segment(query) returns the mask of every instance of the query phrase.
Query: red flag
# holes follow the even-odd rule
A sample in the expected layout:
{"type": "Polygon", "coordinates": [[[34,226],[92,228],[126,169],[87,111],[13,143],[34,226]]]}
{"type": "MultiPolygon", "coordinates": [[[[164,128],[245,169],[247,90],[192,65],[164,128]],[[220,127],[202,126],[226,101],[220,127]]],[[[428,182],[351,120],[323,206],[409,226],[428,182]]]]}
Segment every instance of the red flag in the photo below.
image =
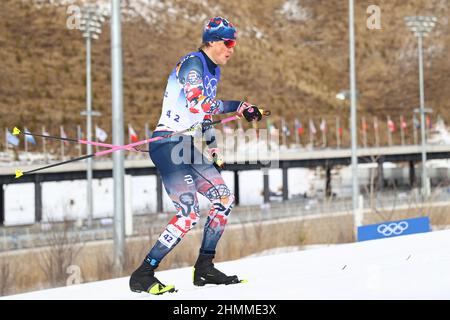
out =
{"type": "Polygon", "coordinates": [[[323,132],[327,132],[326,131],[327,128],[325,119],[322,119],[320,126],[320,130],[323,132]]]}
{"type": "Polygon", "coordinates": [[[431,120],[429,116],[426,116],[426,127],[430,129],[432,129],[432,124],[431,120]]]}
{"type": "Polygon", "coordinates": [[[302,135],[304,133],[304,129],[302,125],[301,121],[296,118],[295,121],[295,128],[296,128],[299,135],[302,135]]]}
{"type": "MultiPolygon", "coordinates": [[[[60,126],[60,131],[61,137],[67,139],[67,136],[64,130],[63,126],[60,126]]],[[[69,145],[69,142],[65,140],[64,143],[65,145],[69,145]]]]}
{"type": "MultiPolygon", "coordinates": [[[[47,136],[51,134],[47,131],[46,131],[45,127],[42,127],[42,135],[46,135],[47,136]]],[[[52,144],[54,140],[52,139],[48,139],[47,142],[50,146],[52,144]]],[[[45,145],[45,142],[44,143],[45,145]]]]}
{"type": "Polygon", "coordinates": [[[362,117],[362,121],[361,128],[363,132],[366,132],[367,130],[367,125],[365,117],[362,117]]]}
{"type": "Polygon", "coordinates": [[[130,124],[129,125],[128,129],[129,133],[129,136],[132,142],[136,142],[139,141],[137,134],[130,124]]]}
{"type": "Polygon", "coordinates": [[[407,128],[407,124],[406,121],[405,121],[403,116],[399,117],[401,118],[401,127],[405,132],[407,128]]]}
{"type": "Polygon", "coordinates": [[[395,124],[389,117],[388,122],[388,127],[390,132],[395,132],[396,130],[395,124]]]}

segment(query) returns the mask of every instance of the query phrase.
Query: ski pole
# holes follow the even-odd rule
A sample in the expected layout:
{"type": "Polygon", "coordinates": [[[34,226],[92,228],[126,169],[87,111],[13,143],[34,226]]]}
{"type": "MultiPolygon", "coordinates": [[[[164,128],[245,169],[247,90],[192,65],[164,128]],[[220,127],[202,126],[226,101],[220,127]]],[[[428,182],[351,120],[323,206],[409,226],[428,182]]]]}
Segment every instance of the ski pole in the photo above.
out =
{"type": "MultiPolygon", "coordinates": [[[[236,115],[230,117],[215,121],[206,123],[205,122],[201,123],[196,126],[179,131],[170,133],[165,135],[147,139],[138,141],[134,143],[120,146],[115,145],[111,145],[110,149],[86,155],[50,165],[49,165],[24,172],[19,169],[15,170],[15,179],[19,178],[25,175],[52,167],[54,167],[73,162],[97,156],[101,156],[120,150],[128,150],[137,146],[169,138],[173,136],[196,130],[199,126],[203,128],[219,124],[221,124],[240,119],[240,117],[236,115]]],[[[262,110],[262,114],[266,116],[270,116],[270,111],[262,110]]]]}
{"type": "MultiPolygon", "coordinates": [[[[157,141],[190,131],[194,131],[195,127],[187,129],[162,136],[157,137],[139,141],[132,144],[120,146],[116,146],[112,145],[111,149],[86,155],[50,165],[43,166],[29,171],[23,171],[19,169],[15,169],[15,178],[17,179],[27,174],[50,168],[85,159],[110,153],[119,150],[126,150],[133,147],[147,143],[154,142],[152,141],[157,141]]],[[[208,123],[208,126],[212,124],[208,123]]]]}
{"type": "MultiPolygon", "coordinates": [[[[100,156],[111,153],[115,151],[122,150],[126,149],[130,147],[135,147],[144,144],[164,139],[180,134],[190,131],[194,131],[198,126],[194,126],[194,127],[162,136],[157,137],[139,141],[131,144],[120,146],[116,146],[108,150],[101,151],[96,153],[95,156],[100,156]]],[[[230,117],[215,121],[206,123],[204,122],[200,124],[202,128],[204,128],[215,125],[225,123],[236,120],[242,117],[235,115],[230,117]]],[[[263,115],[268,116],[271,114],[270,111],[263,110],[261,109],[263,115]]]]}
{"type": "MultiPolygon", "coordinates": [[[[222,124],[240,119],[241,119],[241,117],[237,115],[235,115],[223,119],[210,122],[202,123],[202,128],[207,128],[205,127],[213,126],[217,124],[222,124]]],[[[270,116],[271,112],[269,110],[265,110],[261,109],[260,108],[262,115],[266,116],[270,116]]],[[[135,150],[144,152],[148,152],[150,150],[143,150],[137,149],[135,146],[135,150]]],[[[166,138],[166,136],[161,136],[162,139],[166,138]]],[[[179,132],[177,133],[181,133],[183,132],[179,132]]]]}
{"type": "MultiPolygon", "coordinates": [[[[121,147],[121,146],[92,141],[81,139],[66,138],[57,136],[39,134],[30,132],[23,132],[15,126],[13,130],[13,135],[17,135],[21,134],[39,137],[47,138],[56,140],[61,141],[66,141],[89,145],[97,146],[101,147],[112,148],[121,147]]],[[[204,126],[214,125],[216,124],[229,122],[241,118],[237,115],[205,124],[204,126]]],[[[127,150],[131,151],[148,152],[148,150],[139,150],[132,147],[128,147],[127,150]]],[[[266,111],[262,110],[264,115],[266,116],[270,115],[270,111],[266,111]]]]}
{"type": "MultiPolygon", "coordinates": [[[[23,132],[15,126],[13,130],[13,135],[17,135],[21,134],[39,137],[47,138],[60,141],[66,141],[78,143],[88,145],[111,148],[116,147],[115,145],[92,141],[81,139],[66,138],[57,136],[39,134],[28,132],[23,132]]],[[[131,148],[130,147],[129,151],[137,151],[141,152],[143,151],[131,148]]]]}
{"type": "Polygon", "coordinates": [[[26,174],[29,174],[38,171],[65,164],[77,161],[86,159],[94,156],[94,154],[88,154],[90,155],[86,155],[79,157],[75,158],[49,165],[32,170],[24,172],[19,169],[16,169],[15,172],[15,177],[16,179],[26,174]]]}

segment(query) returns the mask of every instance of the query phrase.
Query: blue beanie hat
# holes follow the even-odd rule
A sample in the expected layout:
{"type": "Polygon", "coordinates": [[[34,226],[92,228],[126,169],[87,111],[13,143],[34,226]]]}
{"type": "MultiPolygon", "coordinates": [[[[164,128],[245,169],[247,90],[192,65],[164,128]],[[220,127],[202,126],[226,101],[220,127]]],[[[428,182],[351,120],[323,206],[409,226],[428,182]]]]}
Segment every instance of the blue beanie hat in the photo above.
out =
{"type": "Polygon", "coordinates": [[[202,39],[203,43],[210,42],[226,40],[236,40],[237,35],[237,31],[235,27],[229,21],[222,17],[218,16],[209,20],[203,31],[202,39]]]}

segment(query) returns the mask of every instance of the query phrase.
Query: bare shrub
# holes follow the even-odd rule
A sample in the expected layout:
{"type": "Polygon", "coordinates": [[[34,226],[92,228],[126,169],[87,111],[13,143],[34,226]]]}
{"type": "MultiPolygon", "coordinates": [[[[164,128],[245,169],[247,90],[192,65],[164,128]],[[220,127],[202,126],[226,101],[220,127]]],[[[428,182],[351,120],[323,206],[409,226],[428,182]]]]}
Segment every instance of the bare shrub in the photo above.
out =
{"type": "Polygon", "coordinates": [[[254,244],[252,250],[257,252],[263,250],[265,247],[265,243],[264,238],[265,240],[264,234],[265,236],[265,230],[263,224],[263,222],[260,218],[259,220],[255,222],[252,224],[253,228],[254,238],[253,236],[254,244]]]}
{"type": "Polygon", "coordinates": [[[109,250],[100,250],[100,251],[96,253],[96,278],[99,280],[104,280],[113,278],[114,274],[114,270],[113,255],[112,248],[109,250]]]}
{"type": "Polygon", "coordinates": [[[47,239],[49,246],[49,248],[41,253],[41,259],[39,259],[39,265],[47,277],[48,281],[51,286],[61,286],[65,285],[67,274],[67,269],[70,265],[74,264],[75,260],[83,248],[84,244],[82,243],[79,235],[72,232],[74,223],[66,219],[61,223],[49,222],[50,229],[47,234],[47,239]]]}
{"type": "Polygon", "coordinates": [[[12,268],[11,268],[9,263],[7,262],[0,262],[0,296],[6,295],[10,293],[11,291],[12,281],[14,277],[12,268]]]}

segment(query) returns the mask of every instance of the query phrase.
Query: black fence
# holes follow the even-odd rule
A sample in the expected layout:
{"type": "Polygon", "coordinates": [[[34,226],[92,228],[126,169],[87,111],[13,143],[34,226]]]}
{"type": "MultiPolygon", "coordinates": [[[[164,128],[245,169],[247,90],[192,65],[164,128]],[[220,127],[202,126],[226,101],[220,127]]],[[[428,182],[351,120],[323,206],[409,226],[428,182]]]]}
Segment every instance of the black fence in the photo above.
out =
{"type": "MultiPolygon", "coordinates": [[[[307,168],[322,167],[326,170],[325,195],[328,196],[332,194],[331,185],[331,169],[335,166],[347,166],[351,164],[351,154],[349,149],[343,150],[328,150],[309,152],[299,152],[298,156],[290,154],[281,156],[277,159],[277,168],[282,169],[282,200],[288,200],[288,169],[302,167],[307,168]]],[[[18,183],[35,183],[35,222],[42,222],[42,182],[59,181],[82,180],[86,179],[86,170],[78,168],[71,171],[67,170],[58,172],[41,172],[24,176],[16,180],[11,169],[11,174],[5,174],[5,169],[0,176],[0,225],[4,225],[5,217],[5,198],[3,185],[18,183]]],[[[380,190],[384,185],[383,162],[404,162],[409,163],[409,177],[412,186],[416,178],[415,169],[415,164],[421,161],[420,147],[416,146],[404,147],[359,149],[358,163],[378,163],[378,177],[377,182],[380,190]]],[[[142,161],[143,164],[136,164],[136,160],[133,166],[125,164],[125,174],[133,176],[141,176],[156,175],[157,212],[163,212],[163,189],[159,173],[154,166],[149,166],[148,162],[142,161]]],[[[267,170],[273,168],[270,164],[266,165],[259,162],[226,164],[224,171],[232,171],[234,175],[234,188],[236,205],[239,205],[239,176],[238,172],[250,170],[267,170]]],[[[427,146],[427,159],[450,159],[450,146],[427,146]]],[[[113,174],[112,169],[93,169],[93,179],[112,178],[113,174]]],[[[263,198],[265,204],[270,201],[269,174],[263,174],[263,198]]]]}

